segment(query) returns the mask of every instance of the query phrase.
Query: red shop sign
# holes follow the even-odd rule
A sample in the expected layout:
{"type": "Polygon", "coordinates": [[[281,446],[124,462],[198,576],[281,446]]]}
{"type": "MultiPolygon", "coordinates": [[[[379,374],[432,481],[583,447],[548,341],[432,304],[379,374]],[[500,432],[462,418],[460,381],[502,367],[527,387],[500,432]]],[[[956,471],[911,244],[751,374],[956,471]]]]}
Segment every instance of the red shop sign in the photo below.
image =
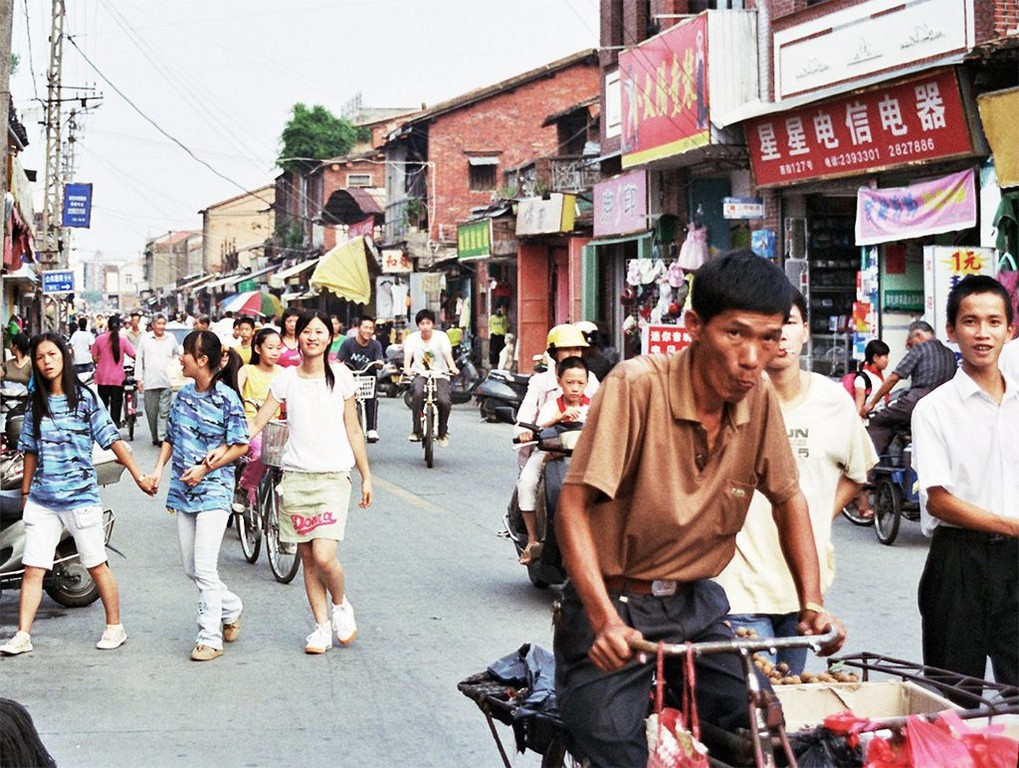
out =
{"type": "Polygon", "coordinates": [[[745,130],[757,186],[764,187],[810,179],[853,175],[930,159],[969,155],[973,150],[967,118],[955,71],[949,69],[867,91],[748,121],[745,130]]]}
{"type": "Polygon", "coordinates": [[[684,325],[670,325],[652,324],[645,326],[642,330],[642,354],[671,354],[685,348],[690,345],[692,339],[684,325]]]}

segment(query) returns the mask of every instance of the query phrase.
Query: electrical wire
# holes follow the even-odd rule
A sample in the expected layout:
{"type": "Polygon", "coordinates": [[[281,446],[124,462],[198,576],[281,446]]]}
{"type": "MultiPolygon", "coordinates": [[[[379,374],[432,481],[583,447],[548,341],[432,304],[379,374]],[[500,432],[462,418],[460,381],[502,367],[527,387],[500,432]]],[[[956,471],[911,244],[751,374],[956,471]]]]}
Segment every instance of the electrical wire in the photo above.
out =
{"type": "Polygon", "coordinates": [[[36,101],[40,101],[37,85],[33,59],[33,52],[30,27],[31,27],[28,5],[28,0],[24,0],[23,3],[28,51],[28,64],[32,82],[34,97],[36,101]]]}

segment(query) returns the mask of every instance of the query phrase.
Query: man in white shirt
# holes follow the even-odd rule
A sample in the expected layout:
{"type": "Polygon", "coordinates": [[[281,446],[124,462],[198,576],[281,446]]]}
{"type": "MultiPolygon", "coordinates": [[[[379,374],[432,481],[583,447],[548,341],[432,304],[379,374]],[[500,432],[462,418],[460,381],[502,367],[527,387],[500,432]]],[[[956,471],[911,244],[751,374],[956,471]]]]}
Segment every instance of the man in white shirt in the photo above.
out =
{"type": "Polygon", "coordinates": [[[160,314],[155,316],[151,327],[152,335],[143,336],[138,353],[135,376],[139,393],[143,393],[144,407],[153,445],[161,445],[165,437],[172,396],[171,384],[167,368],[175,357],[181,353],[182,349],[173,336],[166,333],[166,317],[160,314]]]}
{"type": "MultiPolygon", "coordinates": [[[[430,309],[421,309],[415,318],[419,331],[410,334],[404,342],[404,369],[415,374],[412,386],[412,432],[408,439],[414,443],[422,440],[422,417],[425,382],[424,372],[428,371],[455,376],[460,372],[452,358],[452,347],[446,332],[435,329],[435,315],[430,309]]],[[[442,447],[448,446],[448,421],[451,407],[449,376],[436,377],[439,422],[437,442],[442,447]]]]}
{"type": "MultiPolygon", "coordinates": [[[[1000,353],[1013,331],[1013,312],[1006,290],[993,277],[972,275],[964,278],[950,292],[947,304],[947,335],[960,348],[962,364],[952,380],[936,389],[918,403],[912,415],[913,451],[920,489],[922,530],[933,538],[919,586],[918,602],[921,614],[924,664],[983,680],[988,657],[998,684],[1019,685],[1019,472],[1015,469],[1014,431],[1019,419],[1019,382],[998,369],[1000,353]]],[[[957,702],[973,704],[973,700],[959,696],[957,702]]]]}
{"type": "MultiPolygon", "coordinates": [[[[877,455],[864,425],[841,384],[800,368],[801,355],[808,336],[806,299],[794,289],[792,307],[784,325],[778,354],[764,367],[777,397],[800,475],[800,486],[807,500],[820,569],[822,595],[826,592],[834,577],[834,552],[831,541],[831,522],[862,487],[869,471],[877,462],[877,455]]],[[[755,492],[742,530],[736,536],[736,554],[716,580],[724,587],[729,601],[731,626],[751,628],[762,638],[795,636],[801,607],[792,576],[785,561],[771,504],[763,494],[755,492]]],[[[776,661],[788,664],[790,674],[799,674],[805,668],[807,648],[779,651],[776,661]]]]}
{"type": "Polygon", "coordinates": [[[999,368],[1006,376],[1019,383],[1019,338],[1007,342],[1002,350],[999,360],[999,368]]]}
{"type": "Polygon", "coordinates": [[[91,348],[95,341],[94,335],[87,329],[88,321],[85,316],[78,319],[78,329],[70,336],[70,345],[72,349],[75,373],[84,373],[94,370],[94,363],[91,352],[91,348]]]}

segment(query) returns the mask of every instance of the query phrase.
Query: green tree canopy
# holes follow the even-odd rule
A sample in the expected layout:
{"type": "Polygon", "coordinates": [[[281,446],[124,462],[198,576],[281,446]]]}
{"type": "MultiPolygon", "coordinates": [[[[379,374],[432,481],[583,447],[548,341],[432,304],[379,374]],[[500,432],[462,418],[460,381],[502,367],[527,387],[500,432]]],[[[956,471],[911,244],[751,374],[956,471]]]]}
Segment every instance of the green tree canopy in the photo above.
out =
{"type": "Polygon", "coordinates": [[[280,138],[282,148],[276,163],[283,169],[292,172],[298,172],[308,167],[312,163],[307,159],[320,160],[347,154],[357,141],[357,130],[350,121],[336,117],[320,105],[315,105],[309,109],[304,103],[296,103],[292,109],[292,116],[284,128],[280,138]]]}

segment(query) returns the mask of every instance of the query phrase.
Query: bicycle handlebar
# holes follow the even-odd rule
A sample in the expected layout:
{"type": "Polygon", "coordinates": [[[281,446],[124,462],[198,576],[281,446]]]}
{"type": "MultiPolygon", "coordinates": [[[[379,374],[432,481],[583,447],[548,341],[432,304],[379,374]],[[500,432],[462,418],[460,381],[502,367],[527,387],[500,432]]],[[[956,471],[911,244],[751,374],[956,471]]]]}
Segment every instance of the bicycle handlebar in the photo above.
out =
{"type": "MultiPolygon", "coordinates": [[[[763,651],[775,652],[780,649],[807,647],[816,653],[821,647],[835,641],[838,636],[838,629],[834,626],[822,635],[807,635],[791,637],[734,639],[729,641],[713,641],[691,644],[690,648],[696,656],[727,652],[738,653],[751,653],[763,651]]],[[[657,655],[659,644],[646,640],[631,640],[629,644],[633,650],[657,655]]],[[[665,643],[662,652],[667,655],[681,656],[687,653],[687,645],[665,643]]]]}

